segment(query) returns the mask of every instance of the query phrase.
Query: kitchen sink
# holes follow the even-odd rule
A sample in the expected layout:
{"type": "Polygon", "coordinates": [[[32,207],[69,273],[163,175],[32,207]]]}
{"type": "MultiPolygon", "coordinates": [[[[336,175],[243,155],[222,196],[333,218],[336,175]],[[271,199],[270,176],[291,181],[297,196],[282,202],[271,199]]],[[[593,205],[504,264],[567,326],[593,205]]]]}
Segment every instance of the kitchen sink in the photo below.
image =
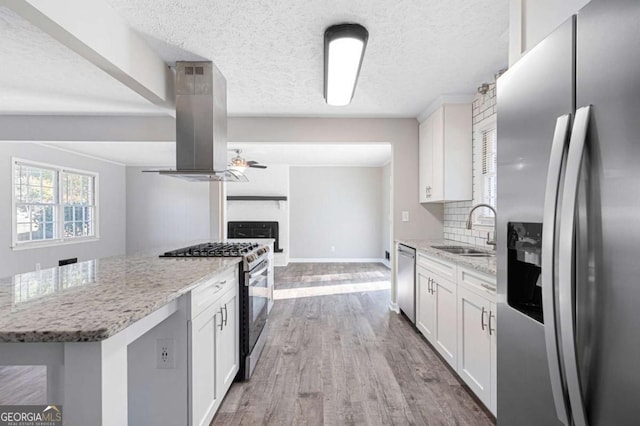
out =
{"type": "Polygon", "coordinates": [[[490,257],[495,255],[492,253],[467,247],[457,246],[433,246],[432,248],[444,251],[449,253],[461,255],[465,256],[482,257],[490,257]]]}

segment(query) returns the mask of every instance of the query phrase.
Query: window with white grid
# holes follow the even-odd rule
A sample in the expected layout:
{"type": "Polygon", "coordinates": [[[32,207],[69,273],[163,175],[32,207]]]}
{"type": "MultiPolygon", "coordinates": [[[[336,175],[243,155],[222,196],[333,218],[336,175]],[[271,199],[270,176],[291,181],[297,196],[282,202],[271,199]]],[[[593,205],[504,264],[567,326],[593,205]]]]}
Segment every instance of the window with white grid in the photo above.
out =
{"type": "Polygon", "coordinates": [[[52,165],[13,159],[13,246],[38,246],[97,237],[97,174],[88,172],[71,170],[52,165]]]}
{"type": "MultiPolygon", "coordinates": [[[[488,204],[495,208],[497,207],[497,133],[495,124],[480,131],[480,135],[481,153],[480,164],[481,168],[479,176],[480,194],[481,198],[480,202],[488,204]]],[[[485,225],[492,225],[494,220],[492,212],[489,209],[485,208],[479,210],[476,220],[477,223],[485,225]]]]}

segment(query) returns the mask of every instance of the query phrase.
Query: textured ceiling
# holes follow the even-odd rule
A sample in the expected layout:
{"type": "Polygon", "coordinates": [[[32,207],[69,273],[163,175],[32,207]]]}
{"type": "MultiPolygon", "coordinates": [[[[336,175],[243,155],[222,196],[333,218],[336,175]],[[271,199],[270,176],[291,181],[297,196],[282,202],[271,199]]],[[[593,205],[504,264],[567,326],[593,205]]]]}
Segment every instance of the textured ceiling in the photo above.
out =
{"type": "MultiPolygon", "coordinates": [[[[242,149],[242,156],[248,160],[254,160],[267,165],[332,166],[380,166],[386,164],[391,158],[391,149],[389,144],[332,144],[310,143],[229,143],[229,149],[242,149]]],[[[175,167],[175,143],[171,142],[54,142],[46,145],[130,166],[165,167],[175,167]]],[[[228,155],[229,160],[236,154],[229,150],[228,155]]]]}
{"type": "Polygon", "coordinates": [[[163,114],[160,109],[143,98],[48,35],[8,9],[0,7],[0,58],[2,62],[0,69],[0,113],[24,113],[31,114],[46,113],[69,114],[163,114]]]}
{"type": "MultiPolygon", "coordinates": [[[[415,117],[440,95],[455,94],[472,94],[477,86],[507,64],[508,0],[322,0],[249,0],[227,1],[195,0],[106,0],[134,27],[169,64],[179,60],[213,60],[228,79],[228,111],[233,116],[396,116],[415,117]],[[357,22],[367,26],[370,36],[354,101],[347,107],[330,107],[323,101],[323,32],[328,25],[348,21],[357,22]]],[[[160,114],[164,112],[15,14],[0,6],[0,56],[3,64],[0,68],[0,113],[115,114],[160,114]]]]}
{"type": "Polygon", "coordinates": [[[206,58],[214,61],[228,79],[228,108],[231,115],[341,116],[416,116],[441,94],[472,94],[480,83],[491,79],[494,73],[507,64],[508,0],[268,0],[213,1],[209,0],[107,0],[131,25],[141,33],[167,62],[206,58]],[[351,105],[344,107],[330,107],[323,101],[323,32],[329,25],[348,21],[361,23],[369,30],[369,40],[356,93],[351,105]]]}

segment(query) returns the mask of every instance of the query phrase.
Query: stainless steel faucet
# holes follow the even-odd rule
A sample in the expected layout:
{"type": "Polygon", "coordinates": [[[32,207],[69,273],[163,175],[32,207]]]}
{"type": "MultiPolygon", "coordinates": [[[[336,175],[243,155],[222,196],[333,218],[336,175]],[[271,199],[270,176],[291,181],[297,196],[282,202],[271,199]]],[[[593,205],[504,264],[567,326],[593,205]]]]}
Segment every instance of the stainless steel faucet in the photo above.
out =
{"type": "Polygon", "coordinates": [[[468,214],[466,225],[467,229],[472,229],[472,225],[471,220],[473,212],[478,208],[484,207],[488,208],[493,212],[494,216],[494,239],[492,240],[489,238],[490,234],[488,231],[487,235],[487,239],[486,243],[495,247],[496,245],[495,235],[497,219],[497,213],[495,209],[489,204],[482,203],[476,205],[471,208],[468,214]]]}

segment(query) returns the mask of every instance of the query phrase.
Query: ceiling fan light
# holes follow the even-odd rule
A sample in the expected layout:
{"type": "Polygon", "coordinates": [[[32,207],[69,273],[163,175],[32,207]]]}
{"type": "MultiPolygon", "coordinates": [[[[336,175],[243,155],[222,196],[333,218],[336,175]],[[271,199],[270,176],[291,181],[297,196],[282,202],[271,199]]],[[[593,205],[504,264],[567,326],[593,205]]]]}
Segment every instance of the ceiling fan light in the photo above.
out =
{"type": "Polygon", "coordinates": [[[358,24],[341,24],[329,27],[325,32],[324,42],[325,60],[325,99],[329,105],[342,106],[349,104],[353,97],[368,38],[368,32],[364,27],[358,24]]]}

